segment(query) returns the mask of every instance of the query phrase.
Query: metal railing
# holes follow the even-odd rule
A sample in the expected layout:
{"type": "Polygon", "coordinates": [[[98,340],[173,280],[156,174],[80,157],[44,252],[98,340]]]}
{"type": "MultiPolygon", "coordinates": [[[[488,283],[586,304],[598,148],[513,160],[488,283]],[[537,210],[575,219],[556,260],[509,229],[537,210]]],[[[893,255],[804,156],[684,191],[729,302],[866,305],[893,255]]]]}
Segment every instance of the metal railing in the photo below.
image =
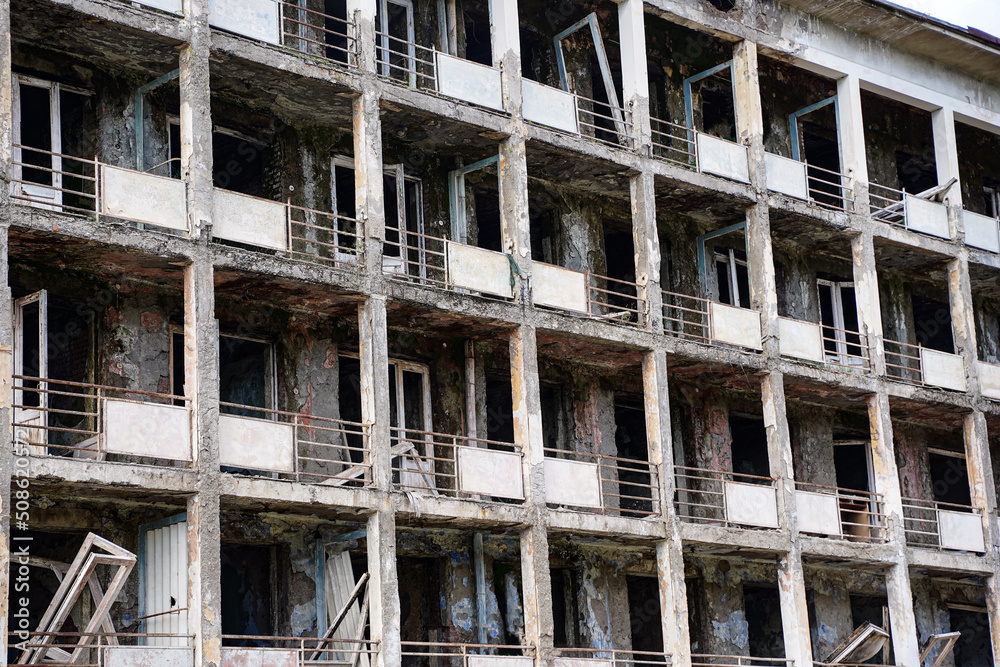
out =
{"type": "Polygon", "coordinates": [[[897,189],[869,182],[870,213],[872,218],[891,224],[906,227],[904,204],[905,192],[897,189]]]}
{"type": "Polygon", "coordinates": [[[337,214],[328,213],[293,205],[288,201],[286,205],[286,218],[288,222],[289,253],[291,259],[336,266],[349,265],[363,267],[363,231],[361,222],[353,218],[337,214]]]}
{"type": "Polygon", "coordinates": [[[923,385],[923,363],[920,344],[914,345],[885,338],[883,340],[886,362],[886,374],[890,378],[923,385]]]}
{"type": "Polygon", "coordinates": [[[380,77],[414,88],[434,93],[438,92],[435,49],[418,44],[380,31],[375,31],[376,65],[380,77]]]}
{"type": "Polygon", "coordinates": [[[729,472],[682,466],[675,466],[675,505],[679,519],[686,522],[712,524],[728,526],[733,525],[743,525],[731,522],[726,489],[727,483],[752,484],[776,488],[776,482],[773,478],[729,472]]]}
{"type": "MultiPolygon", "coordinates": [[[[189,407],[189,400],[183,397],[139,390],[18,375],[13,375],[12,421],[14,442],[32,454],[103,460],[108,455],[105,439],[105,404],[108,399],[139,404],[162,404],[189,407]]],[[[151,454],[142,454],[142,458],[172,460],[151,454]]]]}
{"type": "Polygon", "coordinates": [[[713,654],[692,654],[692,667],[769,667],[776,666],[791,667],[795,661],[782,658],[762,658],[739,656],[733,656],[713,654]]]}
{"type": "Polygon", "coordinates": [[[14,202],[52,211],[82,214],[95,214],[99,197],[97,158],[87,159],[36,148],[14,144],[12,159],[11,198],[14,202]]]}
{"type": "Polygon", "coordinates": [[[682,125],[650,117],[651,130],[652,155],[665,161],[698,172],[697,144],[693,130],[682,125]]]}
{"type": "Polygon", "coordinates": [[[459,483],[458,452],[459,447],[479,448],[497,451],[523,453],[522,446],[512,443],[410,429],[391,427],[390,432],[392,459],[393,483],[397,488],[453,497],[471,497],[475,495],[461,491],[459,483]]]}
{"type": "Polygon", "coordinates": [[[415,232],[386,228],[384,241],[383,272],[391,278],[448,288],[449,287],[446,246],[448,239],[415,232]]]}
{"type": "Polygon", "coordinates": [[[155,633],[127,633],[39,632],[8,632],[8,644],[12,654],[18,650],[22,651],[13,664],[43,664],[49,667],[103,667],[109,663],[107,653],[117,648],[144,647],[168,650],[172,653],[190,652],[193,657],[192,635],[182,635],[155,633]],[[34,653],[30,663],[23,661],[28,659],[28,650],[34,653]],[[74,661],[72,654],[78,649],[80,653],[74,661]]]}
{"type": "MultiPolygon", "coordinates": [[[[866,370],[870,369],[870,357],[867,335],[853,330],[828,325],[819,323],[821,344],[826,364],[837,366],[850,371],[866,370]]],[[[785,317],[781,318],[813,325],[817,323],[785,317]]]]}
{"type": "Polygon", "coordinates": [[[551,459],[561,459],[597,465],[601,489],[601,508],[589,507],[584,509],[606,515],[619,516],[642,517],[660,514],[658,471],[657,467],[649,461],[591,453],[549,448],[544,448],[544,456],[551,459]]]}
{"type": "MultiPolygon", "coordinates": [[[[254,467],[245,469],[272,473],[279,478],[300,482],[308,482],[340,486],[363,486],[371,483],[371,462],[368,444],[368,429],[363,424],[308,414],[253,407],[230,403],[220,403],[221,415],[256,422],[288,425],[292,438],[292,470],[287,470],[276,466],[254,467]]],[[[280,443],[269,443],[276,448],[280,443]]],[[[279,461],[280,457],[276,456],[274,460],[279,461]]]]}
{"type": "Polygon", "coordinates": [[[226,655],[227,651],[251,654],[255,651],[261,651],[264,662],[251,664],[288,664],[273,653],[276,652],[285,653],[290,659],[293,655],[298,667],[330,667],[346,665],[367,666],[379,650],[378,642],[362,639],[358,640],[308,637],[294,637],[239,635],[222,635],[223,666],[227,664],[226,655]]]}
{"type": "Polygon", "coordinates": [[[609,664],[613,667],[641,667],[647,665],[672,665],[672,659],[670,655],[663,652],[635,651],[631,650],[586,648],[556,648],[555,653],[555,658],[577,659],[586,661],[599,660],[603,663],[609,664]]]}
{"type": "Polygon", "coordinates": [[[613,278],[586,271],[587,293],[587,311],[592,318],[621,323],[642,327],[647,321],[648,303],[642,296],[642,289],[637,283],[613,278]]]}
{"type": "Polygon", "coordinates": [[[806,162],[806,178],[809,203],[825,208],[847,211],[854,211],[853,185],[850,176],[839,172],[827,169],[806,162]]]}
{"type": "Polygon", "coordinates": [[[982,517],[982,509],[965,505],[903,497],[902,502],[904,528],[906,544],[910,546],[938,548],[939,549],[949,548],[943,544],[940,529],[939,515],[940,511],[968,514],[982,517]]]}
{"type": "MultiPolygon", "coordinates": [[[[715,325],[711,305],[715,303],[725,305],[707,298],[688,295],[662,290],[662,320],[665,335],[708,344],[722,344],[742,347],[731,343],[715,338],[715,325]]],[[[757,312],[750,309],[742,309],[752,312],[757,312]]]]}
{"type": "Polygon", "coordinates": [[[608,145],[629,150],[634,147],[632,113],[630,107],[622,108],[615,102],[608,103],[588,98],[572,91],[571,93],[576,98],[577,118],[581,135],[608,145]]]}
{"type": "Polygon", "coordinates": [[[530,658],[534,660],[536,653],[533,646],[463,643],[401,641],[402,666],[431,664],[440,667],[469,667],[470,658],[477,656],[517,656],[530,658]]]}
{"type": "Polygon", "coordinates": [[[839,514],[839,520],[842,538],[851,541],[875,543],[887,541],[887,527],[882,494],[838,487],[800,482],[796,482],[795,487],[797,491],[828,495],[835,497],[839,514]]]}
{"type": "Polygon", "coordinates": [[[357,46],[356,29],[354,22],[345,18],[333,16],[290,0],[277,0],[281,14],[279,19],[282,32],[282,45],[308,56],[347,66],[356,66],[358,50],[357,46]]]}

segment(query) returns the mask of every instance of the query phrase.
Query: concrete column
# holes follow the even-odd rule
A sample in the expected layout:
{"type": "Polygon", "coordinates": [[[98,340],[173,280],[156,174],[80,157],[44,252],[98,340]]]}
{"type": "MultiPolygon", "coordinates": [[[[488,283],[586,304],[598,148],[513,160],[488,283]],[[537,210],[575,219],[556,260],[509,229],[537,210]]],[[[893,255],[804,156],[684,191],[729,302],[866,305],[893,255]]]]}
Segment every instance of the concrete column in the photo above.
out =
{"type": "Polygon", "coordinates": [[[209,75],[209,60],[211,39],[208,21],[208,0],[186,0],[185,5],[185,19],[189,27],[189,42],[180,48],[179,56],[180,122],[181,146],[181,172],[187,184],[187,195],[189,230],[193,236],[210,235],[213,208],[212,195],[213,173],[211,94],[209,75]]]}
{"type": "Polygon", "coordinates": [[[750,281],[751,307],[760,313],[763,350],[766,355],[776,357],[780,355],[779,345],[777,291],[767,203],[763,202],[750,206],[746,214],[746,230],[748,250],[748,270],[750,281]]]}
{"type": "Polygon", "coordinates": [[[396,557],[395,522],[392,510],[383,505],[368,518],[367,537],[369,584],[369,594],[371,602],[370,621],[370,636],[372,641],[379,642],[378,654],[372,662],[373,667],[387,667],[401,664],[400,625],[400,607],[396,557]]]}
{"type": "MultiPolygon", "coordinates": [[[[9,285],[8,248],[8,231],[11,219],[10,192],[12,93],[11,85],[10,26],[10,0],[0,0],[0,443],[11,443],[12,359],[13,329],[12,304],[9,285]]],[[[5,444],[0,450],[0,624],[7,628],[10,611],[10,561],[9,557],[11,504],[11,479],[14,474],[15,458],[10,444],[5,444]]],[[[3,656],[7,656],[8,638],[5,632],[0,647],[3,656]]]]}
{"type": "Polygon", "coordinates": [[[886,571],[886,584],[895,662],[900,665],[919,665],[919,645],[907,562],[901,493],[898,474],[893,450],[892,429],[887,394],[881,393],[869,397],[869,417],[871,432],[871,452],[876,491],[883,495],[884,512],[887,519],[889,544],[892,548],[891,564],[886,571]]]}
{"type": "MultiPolygon", "coordinates": [[[[959,162],[953,109],[947,108],[940,108],[931,113],[932,126],[934,145],[934,153],[938,183],[942,184],[953,178],[960,179],[959,162]]],[[[950,190],[947,198],[949,205],[961,210],[962,202],[961,184],[959,180],[950,190]]]]}
{"type": "Polygon", "coordinates": [[[766,183],[763,162],[764,157],[763,138],[763,118],[759,86],[756,43],[744,39],[735,46],[733,57],[736,131],[739,143],[748,147],[750,175],[751,185],[762,195],[766,196],[766,183]]]}
{"type": "Polygon", "coordinates": [[[521,114],[521,66],[519,32],[519,20],[517,0],[489,0],[493,62],[494,66],[501,69],[501,79],[505,110],[516,117],[521,114]]]}
{"type": "Polygon", "coordinates": [[[372,469],[372,482],[374,487],[386,492],[390,489],[392,480],[391,459],[391,437],[389,419],[390,410],[386,310],[386,300],[384,295],[373,295],[359,306],[359,348],[362,419],[368,430],[368,444],[372,469]]]}
{"type": "Polygon", "coordinates": [[[644,2],[640,0],[625,0],[618,5],[618,11],[623,91],[623,99],[626,110],[631,108],[633,124],[633,135],[644,156],[650,154],[651,146],[649,93],[644,21],[644,2]]]}
{"type": "Polygon", "coordinates": [[[373,293],[382,293],[382,263],[385,220],[384,214],[383,170],[379,98],[377,79],[373,74],[366,77],[373,85],[364,87],[364,92],[353,101],[354,157],[356,208],[358,219],[363,225],[365,262],[373,293]]]}
{"type": "Polygon", "coordinates": [[[377,9],[377,0],[347,0],[346,5],[347,16],[354,19],[354,27],[348,31],[356,38],[357,59],[355,63],[361,72],[370,74],[374,76],[376,72],[375,28],[375,17],[377,9]]]}
{"type": "Polygon", "coordinates": [[[654,176],[648,172],[642,172],[630,179],[630,187],[633,239],[635,254],[635,273],[640,296],[644,298],[646,306],[646,327],[657,333],[662,333],[663,329],[662,291],[660,285],[660,273],[661,259],[655,207],[654,176]]]}
{"type": "MultiPolygon", "coordinates": [[[[502,140],[499,145],[498,182],[500,192],[501,226],[504,251],[513,257],[521,272],[522,280],[518,283],[523,290],[526,286],[526,282],[523,278],[531,274],[531,260],[530,253],[531,248],[526,157],[526,143],[523,133],[515,133],[502,140]]],[[[522,293],[517,298],[527,300],[527,295],[522,293]]],[[[523,124],[519,128],[523,132],[523,124]]]]}
{"type": "Polygon", "coordinates": [[[956,353],[962,356],[968,380],[968,389],[975,395],[979,395],[978,376],[978,361],[979,357],[977,341],[974,309],[968,263],[968,250],[964,247],[959,249],[958,256],[948,262],[948,287],[952,329],[956,353]]]}
{"type": "Polygon", "coordinates": [[[875,261],[873,238],[871,231],[867,230],[863,233],[851,238],[853,273],[857,304],[862,332],[867,334],[871,366],[876,375],[884,376],[886,372],[878,278],[875,261]]]}
{"type": "Polygon", "coordinates": [[[978,409],[965,416],[963,433],[970,486],[972,505],[982,511],[984,536],[987,547],[986,557],[993,562],[994,575],[986,578],[985,584],[991,643],[994,656],[1000,656],[1000,564],[997,560],[997,550],[995,546],[1000,542],[1000,536],[997,531],[997,499],[985,414],[978,409]]]}
{"type": "Polygon", "coordinates": [[[797,667],[810,667],[812,658],[809,617],[805,591],[805,581],[797,525],[794,471],[790,437],[786,416],[786,408],[782,373],[770,372],[763,377],[762,386],[763,415],[767,435],[770,472],[777,482],[779,524],[791,531],[792,547],[779,561],[777,574],[782,617],[782,624],[786,658],[792,660],[797,667]]]}
{"type": "Polygon", "coordinates": [[[858,77],[852,74],[844,76],[837,80],[837,109],[840,134],[842,170],[851,177],[854,185],[855,212],[867,216],[869,209],[867,160],[862,112],[860,83],[858,77]]]}

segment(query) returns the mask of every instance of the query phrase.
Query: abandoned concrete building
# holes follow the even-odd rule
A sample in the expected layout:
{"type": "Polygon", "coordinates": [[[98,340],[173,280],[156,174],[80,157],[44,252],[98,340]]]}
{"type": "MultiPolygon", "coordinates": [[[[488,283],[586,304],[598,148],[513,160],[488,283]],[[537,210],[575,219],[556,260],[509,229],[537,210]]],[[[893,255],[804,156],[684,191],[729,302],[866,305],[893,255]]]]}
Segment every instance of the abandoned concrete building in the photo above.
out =
{"type": "Polygon", "coordinates": [[[0,205],[0,374],[3,417],[1,595],[8,663],[125,666],[579,667],[883,665],[953,667],[993,666],[1000,655],[1000,229],[1000,41],[869,0],[0,0],[0,205]]]}

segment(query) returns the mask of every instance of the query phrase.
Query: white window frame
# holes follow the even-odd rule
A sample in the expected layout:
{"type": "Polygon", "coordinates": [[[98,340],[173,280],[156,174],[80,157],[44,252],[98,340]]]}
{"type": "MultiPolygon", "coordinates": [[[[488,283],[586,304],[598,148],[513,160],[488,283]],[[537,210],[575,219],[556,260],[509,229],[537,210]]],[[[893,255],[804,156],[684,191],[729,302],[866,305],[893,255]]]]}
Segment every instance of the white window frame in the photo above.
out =
{"type": "MultiPolygon", "coordinates": [[[[830,352],[824,347],[824,353],[828,360],[838,359],[843,363],[848,363],[852,358],[847,355],[847,347],[843,290],[848,288],[854,291],[856,284],[852,281],[834,281],[822,279],[817,279],[817,293],[818,303],[822,304],[822,288],[829,288],[831,292],[831,304],[834,320],[832,325],[822,322],[822,312],[820,312],[820,325],[821,329],[832,326],[833,330],[836,349],[836,353],[830,352]]],[[[860,316],[856,312],[855,317],[860,323],[860,316]]]]}
{"type": "Polygon", "coordinates": [[[414,11],[412,0],[379,0],[379,39],[384,61],[379,64],[382,76],[392,78],[393,69],[390,65],[391,54],[405,55],[407,63],[407,80],[410,87],[417,87],[416,70],[416,57],[414,11]],[[395,40],[389,36],[389,20],[388,7],[389,3],[403,7],[406,12],[407,30],[407,52],[404,54],[389,47],[395,40]]]}
{"type": "MultiPolygon", "coordinates": [[[[339,218],[341,214],[338,204],[338,198],[341,193],[337,192],[336,172],[338,168],[350,170],[356,179],[354,158],[342,155],[336,155],[331,158],[330,188],[331,194],[332,211],[336,227],[334,228],[335,260],[342,262],[353,262],[357,259],[355,252],[345,252],[340,248],[355,247],[356,237],[348,243],[344,243],[341,238],[341,233],[339,218]]],[[[357,210],[356,195],[356,186],[354,191],[350,193],[350,198],[355,199],[355,210],[357,210]]],[[[357,214],[355,218],[357,226],[357,214]]]]}
{"type": "MultiPolygon", "coordinates": [[[[878,527],[873,519],[879,515],[879,510],[877,496],[877,492],[872,449],[870,440],[835,440],[832,444],[833,447],[842,446],[850,446],[863,445],[865,454],[865,463],[868,482],[868,493],[870,494],[869,507],[869,519],[872,531],[883,530],[885,529],[878,527]]],[[[843,518],[841,522],[843,525],[843,518]]]]}
{"type": "Polygon", "coordinates": [[[993,212],[987,211],[987,215],[996,218],[1000,218],[1000,188],[988,186],[983,186],[983,190],[993,212]]]}
{"type": "MultiPolygon", "coordinates": [[[[743,266],[747,268],[748,281],[749,283],[749,276],[748,261],[740,259],[735,256],[735,250],[731,248],[723,252],[716,251],[714,255],[716,265],[721,263],[726,264],[727,268],[726,273],[729,292],[732,302],[727,304],[736,307],[745,308],[749,308],[750,304],[743,304],[740,297],[738,276],[737,271],[737,266],[743,266]]],[[[721,289],[719,289],[719,298],[721,303],[721,289]]]]}
{"type": "MultiPolygon", "coordinates": [[[[39,326],[38,337],[39,360],[38,367],[39,389],[44,389],[44,382],[48,374],[48,348],[47,344],[48,306],[47,290],[41,290],[14,300],[14,352],[13,367],[14,375],[19,376],[24,373],[24,307],[37,303],[39,310],[39,326]]],[[[35,408],[16,408],[14,416],[15,423],[37,423],[41,428],[48,425],[48,394],[39,392],[39,406],[35,408]]],[[[27,429],[26,439],[29,445],[29,450],[32,454],[43,455],[47,453],[48,432],[44,428],[36,429],[27,429]]],[[[18,379],[13,382],[15,389],[14,402],[18,405],[24,405],[23,391],[17,388],[23,386],[23,380],[18,379]]]]}
{"type": "MultiPolygon", "coordinates": [[[[418,178],[406,175],[403,164],[384,165],[383,174],[393,177],[395,181],[395,192],[397,211],[397,230],[400,245],[398,257],[383,256],[383,272],[409,275],[408,266],[410,262],[406,247],[407,236],[410,232],[406,203],[406,193],[407,183],[415,186],[416,200],[416,220],[412,221],[416,229],[416,246],[418,250],[418,276],[426,280],[427,274],[426,242],[423,216],[422,181],[418,178]]],[[[386,192],[382,195],[388,197],[390,193],[386,192]]]]}
{"type": "Polygon", "coordinates": [[[12,195],[32,199],[31,204],[48,210],[61,210],[62,198],[62,174],[61,105],[60,84],[42,79],[16,74],[12,77],[13,116],[12,121],[12,150],[13,170],[11,188],[12,195]],[[23,155],[20,147],[22,139],[21,126],[21,86],[27,86],[48,90],[50,111],[51,181],[50,185],[23,182],[23,155]],[[47,200],[52,203],[37,203],[38,200],[47,200]]]}

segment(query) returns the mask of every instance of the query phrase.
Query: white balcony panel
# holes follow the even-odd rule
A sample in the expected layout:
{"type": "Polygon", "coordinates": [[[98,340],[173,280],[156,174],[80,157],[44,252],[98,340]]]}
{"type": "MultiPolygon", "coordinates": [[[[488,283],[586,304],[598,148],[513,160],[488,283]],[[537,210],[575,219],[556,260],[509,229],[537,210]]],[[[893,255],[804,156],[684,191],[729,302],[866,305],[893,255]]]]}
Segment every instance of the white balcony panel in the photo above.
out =
{"type": "Polygon", "coordinates": [[[150,224],[174,230],[187,231],[186,185],[182,180],[103,165],[101,186],[102,212],[111,216],[150,224]]]}
{"type": "Polygon", "coordinates": [[[965,240],[967,245],[1000,254],[1000,230],[997,219],[964,210],[963,215],[965,231],[965,240]]]}
{"type": "Polygon", "coordinates": [[[905,195],[904,201],[905,221],[906,227],[911,230],[946,239],[951,239],[948,221],[947,207],[943,204],[908,195],[905,195]]]}
{"type": "Polygon", "coordinates": [[[503,112],[503,99],[501,85],[501,75],[499,69],[437,52],[436,57],[438,91],[444,95],[503,112]]]}
{"type": "Polygon", "coordinates": [[[532,287],[533,301],[535,305],[541,305],[579,312],[587,312],[588,291],[587,278],[586,274],[552,265],[537,262],[532,265],[533,274],[532,287]]]}
{"type": "Polygon", "coordinates": [[[983,395],[1000,401],[1000,366],[983,362],[979,362],[979,368],[980,382],[983,395]]]}
{"type": "Polygon", "coordinates": [[[194,667],[194,652],[192,648],[184,647],[125,646],[103,647],[103,667],[194,667]]]}
{"type": "Polygon", "coordinates": [[[459,243],[447,242],[446,248],[449,282],[456,287],[495,295],[512,299],[513,292],[511,268],[507,256],[501,253],[459,243]]]}
{"type": "Polygon", "coordinates": [[[250,245],[280,250],[287,249],[287,230],[286,211],[283,203],[266,200],[216,188],[213,197],[213,237],[250,245]]]}
{"type": "Polygon", "coordinates": [[[279,9],[276,0],[209,0],[209,21],[211,26],[245,36],[253,39],[278,45],[281,43],[279,28],[279,9]]]}
{"type": "Polygon", "coordinates": [[[554,667],[614,667],[612,660],[592,658],[580,658],[558,657],[553,660],[554,667]]]}
{"type": "Polygon", "coordinates": [[[546,501],[555,504],[583,507],[602,508],[601,482],[599,466],[595,463],[568,460],[564,459],[546,458],[544,464],[546,495],[546,501]]]}
{"type": "Polygon", "coordinates": [[[941,546],[948,549],[985,553],[985,544],[982,521],[978,514],[942,510],[938,510],[938,523],[941,546]]]}
{"type": "Polygon", "coordinates": [[[725,484],[725,495],[727,514],[727,519],[730,523],[767,528],[779,528],[776,501],[776,494],[773,486],[741,483],[728,481],[725,484]]]}
{"type": "Polygon", "coordinates": [[[959,391],[966,391],[966,379],[964,363],[961,356],[924,348],[920,348],[924,383],[943,388],[959,391]]]}
{"type": "Polygon", "coordinates": [[[522,79],[522,109],[524,118],[530,121],[575,134],[579,134],[578,115],[575,96],[563,90],[535,82],[528,79],[522,79]]]}
{"type": "Polygon", "coordinates": [[[698,163],[701,171],[721,176],[749,184],[748,152],[745,146],[698,132],[697,139],[698,163]]]}
{"type": "Polygon", "coordinates": [[[769,153],[765,153],[764,162],[768,189],[780,193],[803,200],[808,200],[807,172],[805,163],[769,153]]]}
{"type": "Polygon", "coordinates": [[[220,462],[222,466],[259,470],[290,472],[294,471],[294,428],[292,424],[228,415],[219,415],[220,462]]]}
{"type": "Polygon", "coordinates": [[[190,412],[186,407],[161,404],[135,402],[115,399],[104,399],[104,449],[107,453],[186,461],[191,461],[190,412]]]}
{"type": "Polygon", "coordinates": [[[182,0],[131,0],[145,6],[171,13],[180,14],[182,13],[182,0]]]}
{"type": "Polygon", "coordinates": [[[222,648],[222,654],[221,667],[299,667],[297,650],[291,649],[265,648],[222,648]]]}
{"type": "Polygon", "coordinates": [[[470,655],[467,659],[467,667],[533,667],[533,658],[522,656],[478,655],[470,655]]]}
{"type": "Polygon", "coordinates": [[[783,355],[799,359],[820,362],[825,362],[825,357],[821,332],[821,327],[817,324],[787,318],[779,317],[780,350],[783,355]]]}
{"type": "Polygon", "coordinates": [[[716,341],[758,350],[762,349],[761,340],[760,318],[757,312],[752,310],[734,307],[712,301],[710,308],[712,323],[712,338],[716,341]]]}
{"type": "Polygon", "coordinates": [[[522,465],[522,458],[519,453],[498,451],[482,448],[462,446],[457,448],[459,490],[464,492],[518,500],[524,500],[522,465]]]}
{"type": "Polygon", "coordinates": [[[796,501],[798,521],[798,528],[800,532],[839,537],[842,533],[838,500],[835,495],[814,492],[796,491],[795,497],[796,501]]]}

